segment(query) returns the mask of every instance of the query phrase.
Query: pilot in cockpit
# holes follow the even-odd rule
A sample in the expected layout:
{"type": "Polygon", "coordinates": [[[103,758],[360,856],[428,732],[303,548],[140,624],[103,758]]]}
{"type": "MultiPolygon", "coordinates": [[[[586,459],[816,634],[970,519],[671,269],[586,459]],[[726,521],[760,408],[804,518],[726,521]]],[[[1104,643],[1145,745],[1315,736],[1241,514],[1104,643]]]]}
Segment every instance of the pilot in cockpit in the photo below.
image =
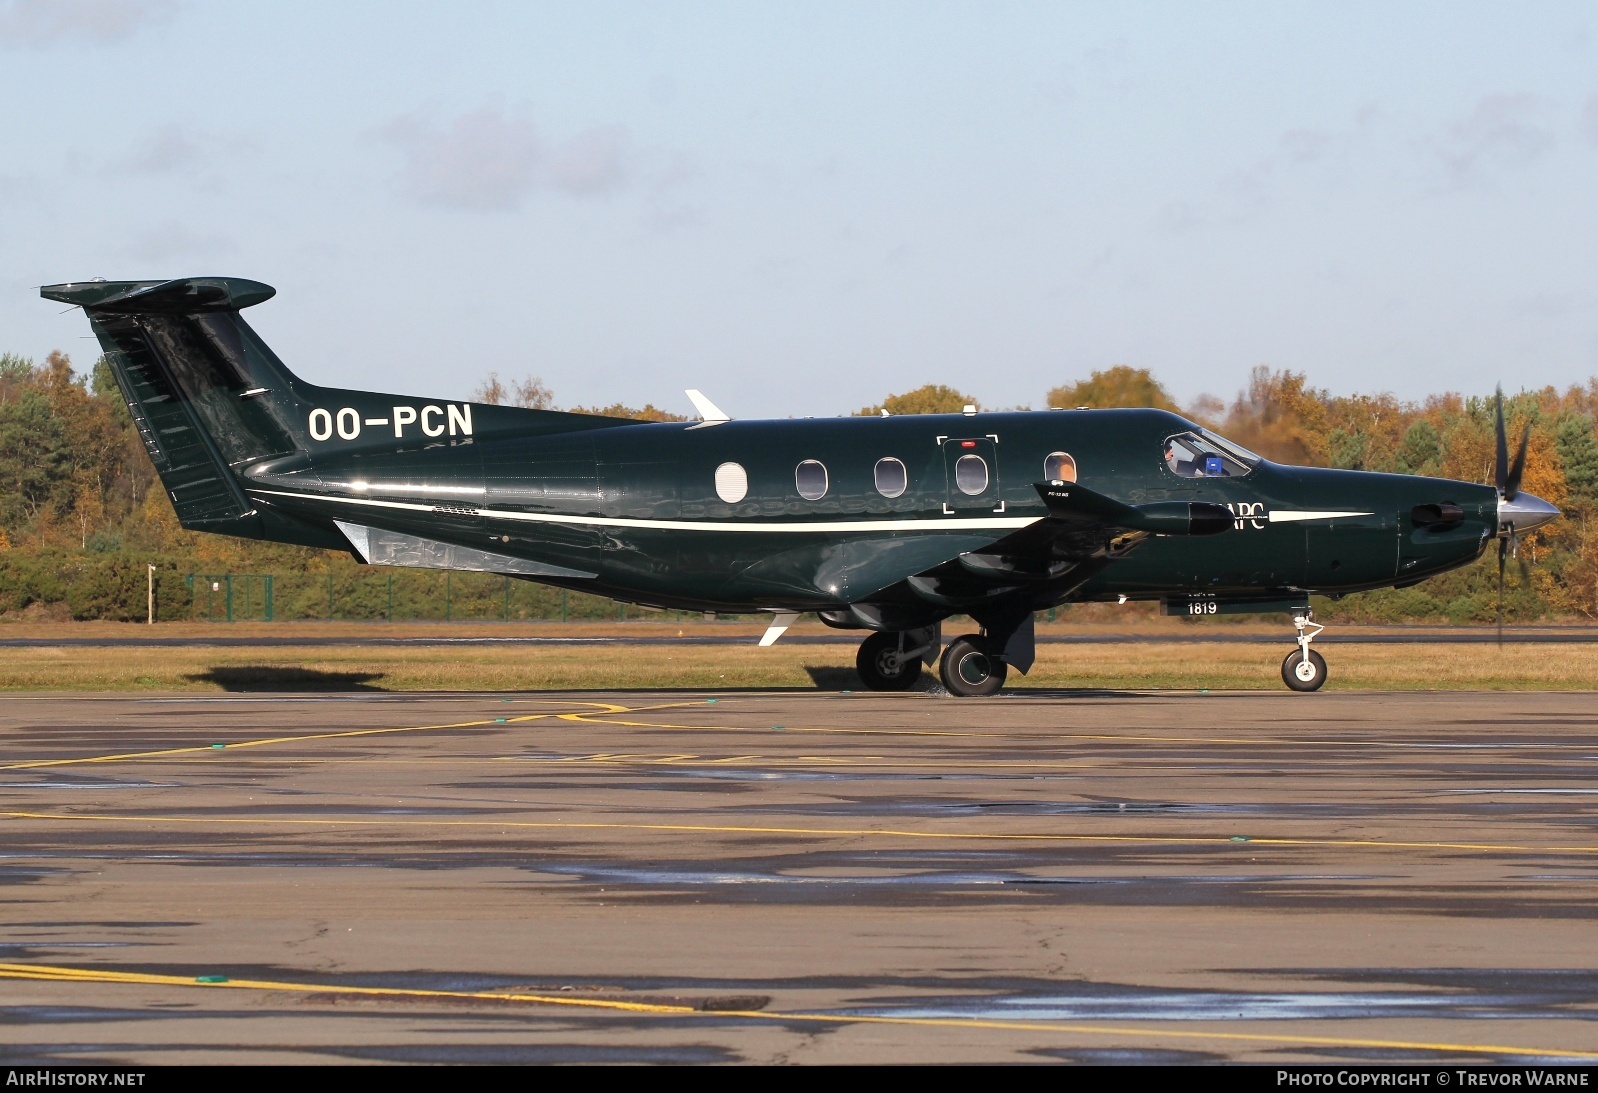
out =
{"type": "Polygon", "coordinates": [[[1163,447],[1164,460],[1172,474],[1185,478],[1232,478],[1249,474],[1260,460],[1258,456],[1212,435],[1197,430],[1166,438],[1163,447]]]}
{"type": "Polygon", "coordinates": [[[1197,451],[1177,438],[1172,438],[1166,442],[1164,456],[1168,466],[1173,473],[1182,477],[1229,477],[1231,473],[1224,458],[1219,454],[1197,451]]]}
{"type": "Polygon", "coordinates": [[[1172,440],[1167,442],[1164,455],[1165,461],[1173,473],[1183,477],[1192,477],[1196,472],[1195,463],[1191,460],[1192,453],[1172,440]]]}

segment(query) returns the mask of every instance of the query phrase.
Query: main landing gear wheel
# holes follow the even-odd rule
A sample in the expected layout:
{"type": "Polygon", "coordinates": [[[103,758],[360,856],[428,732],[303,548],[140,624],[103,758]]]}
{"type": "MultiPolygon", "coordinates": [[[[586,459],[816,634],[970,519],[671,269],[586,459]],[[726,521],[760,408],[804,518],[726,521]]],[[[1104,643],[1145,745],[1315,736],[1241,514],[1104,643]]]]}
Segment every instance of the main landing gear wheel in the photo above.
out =
{"type": "Polygon", "coordinates": [[[1327,667],[1324,658],[1318,653],[1312,650],[1307,651],[1307,660],[1304,650],[1295,649],[1288,654],[1282,665],[1282,676],[1288,687],[1296,691],[1305,692],[1315,691],[1323,685],[1327,677],[1327,667]]]}
{"type": "Polygon", "coordinates": [[[951,694],[962,697],[992,695],[1004,685],[1007,673],[1006,663],[990,654],[987,640],[979,635],[966,635],[950,643],[940,660],[940,674],[943,684],[951,694]]]}
{"type": "Polygon", "coordinates": [[[920,677],[923,666],[919,654],[907,657],[904,653],[905,635],[893,632],[879,632],[871,635],[859,647],[856,660],[857,671],[866,687],[871,690],[884,691],[902,691],[911,689],[920,677]]]}

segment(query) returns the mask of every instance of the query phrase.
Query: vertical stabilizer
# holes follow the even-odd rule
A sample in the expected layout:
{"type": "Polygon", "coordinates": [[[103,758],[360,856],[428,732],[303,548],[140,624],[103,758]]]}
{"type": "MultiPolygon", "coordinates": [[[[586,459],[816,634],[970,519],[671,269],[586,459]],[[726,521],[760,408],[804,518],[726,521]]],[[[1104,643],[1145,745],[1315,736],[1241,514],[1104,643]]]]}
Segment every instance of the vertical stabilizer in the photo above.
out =
{"type": "MultiPolygon", "coordinates": [[[[93,282],[42,287],[42,297],[83,306],[153,463],[184,527],[261,538],[265,530],[235,471],[244,465],[301,451],[295,437],[295,405],[309,388],[291,375],[239,315],[239,309],[270,299],[275,290],[256,282],[230,278],[195,278],[164,282],[93,282]]],[[[293,539],[320,543],[324,537],[313,532],[293,539]]]]}
{"type": "Polygon", "coordinates": [[[487,438],[619,427],[633,422],[595,416],[319,387],[296,378],[239,314],[276,294],[270,286],[239,278],[188,278],[176,280],[69,283],[42,287],[42,297],[83,307],[184,528],[344,549],[349,545],[331,524],[313,526],[314,517],[289,517],[248,492],[255,482],[294,476],[314,480],[320,466],[378,456],[397,468],[421,458],[435,469],[445,464],[432,449],[453,449],[449,466],[463,478],[482,477],[478,443],[487,438]]]}

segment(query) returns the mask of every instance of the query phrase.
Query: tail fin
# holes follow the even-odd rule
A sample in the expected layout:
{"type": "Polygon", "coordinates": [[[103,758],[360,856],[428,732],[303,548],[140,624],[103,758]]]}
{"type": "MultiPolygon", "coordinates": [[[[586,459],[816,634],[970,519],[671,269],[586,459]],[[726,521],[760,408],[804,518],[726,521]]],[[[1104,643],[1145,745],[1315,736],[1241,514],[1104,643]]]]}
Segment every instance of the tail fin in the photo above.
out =
{"type": "Polygon", "coordinates": [[[446,402],[317,387],[295,377],[238,313],[275,295],[271,286],[238,278],[188,278],[179,280],[69,283],[40,288],[43,298],[82,306],[101,344],[141,436],[185,528],[337,548],[348,545],[333,527],[313,528],[251,503],[240,474],[311,473],[313,458],[421,446],[469,444],[492,435],[553,433],[634,424],[623,420],[550,411],[446,402]]]}
{"type": "Polygon", "coordinates": [[[198,278],[161,282],[92,282],[42,287],[42,297],[84,307],[141,436],[184,527],[258,537],[261,533],[251,505],[232,470],[241,464],[297,451],[289,409],[305,386],[291,374],[239,316],[238,310],[271,298],[275,290],[257,282],[227,278],[198,278]]]}

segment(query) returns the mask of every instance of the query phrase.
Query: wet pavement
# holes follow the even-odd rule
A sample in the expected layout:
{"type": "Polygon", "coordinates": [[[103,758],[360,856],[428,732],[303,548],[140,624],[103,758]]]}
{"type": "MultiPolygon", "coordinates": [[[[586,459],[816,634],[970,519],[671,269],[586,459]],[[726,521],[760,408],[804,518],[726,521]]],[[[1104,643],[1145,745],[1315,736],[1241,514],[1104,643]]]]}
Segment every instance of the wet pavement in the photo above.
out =
{"type": "Polygon", "coordinates": [[[1598,1052],[1598,695],[1542,693],[1324,694],[1034,693],[987,700],[816,694],[20,696],[0,707],[0,1050],[9,1062],[816,1062],[1591,1061],[1598,1052]]]}

